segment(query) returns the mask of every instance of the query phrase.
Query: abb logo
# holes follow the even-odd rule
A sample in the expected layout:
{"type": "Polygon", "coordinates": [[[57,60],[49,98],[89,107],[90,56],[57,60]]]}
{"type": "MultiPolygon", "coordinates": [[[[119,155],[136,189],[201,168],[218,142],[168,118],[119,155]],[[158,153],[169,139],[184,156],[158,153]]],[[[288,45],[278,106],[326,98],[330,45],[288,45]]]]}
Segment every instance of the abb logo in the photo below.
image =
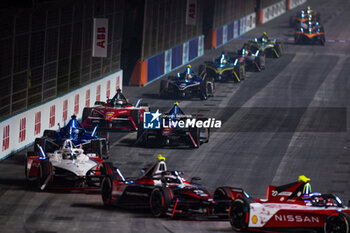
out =
{"type": "Polygon", "coordinates": [[[107,85],[106,96],[109,97],[110,97],[110,88],[111,84],[110,80],[107,81],[107,85]]]}
{"type": "Polygon", "coordinates": [[[40,133],[41,129],[41,112],[36,112],[35,115],[35,122],[34,131],[34,135],[36,135],[40,133]]]}
{"type": "Polygon", "coordinates": [[[96,101],[100,101],[101,91],[101,85],[99,85],[97,86],[96,95],[96,101]]]}
{"type": "Polygon", "coordinates": [[[19,137],[19,143],[24,141],[26,137],[26,118],[22,118],[21,120],[20,118],[20,122],[19,137]]]}
{"type": "Polygon", "coordinates": [[[68,109],[68,100],[64,100],[63,105],[63,113],[62,116],[64,122],[65,120],[66,122],[67,118],[68,113],[67,115],[68,109]]]}
{"type": "Polygon", "coordinates": [[[120,89],[120,76],[117,76],[116,81],[116,90],[120,89]]]}
{"type": "Polygon", "coordinates": [[[105,48],[106,36],[106,28],[104,27],[98,27],[97,30],[97,40],[96,44],[98,47],[105,48]]]}
{"type": "Polygon", "coordinates": [[[10,131],[10,126],[8,125],[4,127],[3,130],[3,140],[2,151],[4,151],[8,149],[9,148],[9,144],[10,140],[8,139],[10,139],[9,135],[10,131]]]}
{"type": "Polygon", "coordinates": [[[90,107],[90,90],[89,88],[86,92],[85,107],[90,107]]]}
{"type": "Polygon", "coordinates": [[[75,97],[74,109],[74,113],[77,115],[79,112],[79,94],[76,94],[75,97]]]}
{"type": "Polygon", "coordinates": [[[54,126],[55,124],[55,105],[52,105],[50,108],[50,113],[49,122],[49,126],[50,128],[54,126]]]}

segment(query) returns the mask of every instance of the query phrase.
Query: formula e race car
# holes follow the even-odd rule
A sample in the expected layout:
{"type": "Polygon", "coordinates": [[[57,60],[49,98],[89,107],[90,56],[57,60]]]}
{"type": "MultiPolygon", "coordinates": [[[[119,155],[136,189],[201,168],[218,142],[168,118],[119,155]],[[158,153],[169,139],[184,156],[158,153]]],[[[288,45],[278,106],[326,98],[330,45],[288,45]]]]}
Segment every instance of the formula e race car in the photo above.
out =
{"type": "MultiPolygon", "coordinates": [[[[136,144],[145,145],[151,144],[155,144],[158,146],[172,146],[189,145],[190,147],[197,148],[200,146],[201,142],[208,142],[210,135],[210,128],[198,128],[196,125],[196,121],[203,121],[207,120],[203,118],[193,117],[191,115],[187,115],[179,108],[177,101],[168,113],[160,117],[159,127],[152,128],[145,122],[141,124],[138,130],[136,144]]],[[[157,114],[161,115],[160,113],[157,114]]]]}
{"type": "Polygon", "coordinates": [[[307,9],[299,11],[297,11],[294,15],[290,16],[290,18],[289,23],[290,27],[295,27],[299,25],[301,24],[299,23],[305,23],[310,19],[313,21],[320,21],[320,13],[313,10],[309,7],[307,9]]]}
{"type": "Polygon", "coordinates": [[[190,65],[188,65],[185,72],[176,74],[178,76],[171,76],[164,80],[161,80],[160,86],[159,93],[162,98],[189,98],[198,97],[202,100],[206,100],[209,97],[213,96],[215,88],[214,83],[214,78],[207,76],[206,72],[204,67],[200,69],[200,74],[196,75],[192,70],[190,65]]]}
{"type": "Polygon", "coordinates": [[[214,77],[216,82],[217,81],[222,81],[220,80],[228,81],[233,80],[237,82],[239,82],[245,78],[245,65],[243,61],[237,57],[229,56],[224,53],[222,53],[220,57],[215,59],[214,58],[212,62],[209,61],[205,62],[207,75],[210,77],[214,77]]]}
{"type": "Polygon", "coordinates": [[[132,131],[137,130],[141,121],[143,116],[143,112],[149,111],[149,107],[145,104],[141,104],[141,99],[137,101],[134,107],[132,104],[130,104],[122,93],[120,89],[118,89],[116,95],[112,99],[108,99],[107,102],[96,101],[94,107],[85,107],[83,111],[82,120],[82,125],[87,128],[92,128],[97,125],[100,128],[104,130],[119,130],[132,131]]]}
{"type": "Polygon", "coordinates": [[[266,55],[266,57],[276,58],[280,58],[278,57],[282,56],[282,43],[276,39],[270,40],[266,35],[266,33],[264,33],[264,35],[262,37],[258,38],[256,38],[253,40],[248,41],[249,46],[254,50],[258,50],[266,55]]]}
{"type": "Polygon", "coordinates": [[[323,26],[318,22],[307,21],[306,23],[302,23],[300,24],[300,28],[296,28],[295,33],[295,43],[298,44],[313,44],[318,42],[322,45],[325,45],[325,34],[323,26]]]}
{"type": "Polygon", "coordinates": [[[188,216],[216,216],[222,218],[227,218],[230,204],[236,196],[232,195],[234,188],[224,187],[217,188],[213,196],[200,184],[194,183],[200,179],[196,176],[189,181],[184,178],[182,172],[178,171],[169,171],[165,162],[165,158],[159,155],[158,161],[141,170],[142,172],[141,176],[137,178],[124,178],[121,172],[118,168],[113,168],[110,173],[106,174],[103,179],[101,187],[102,200],[105,206],[116,206],[134,209],[150,209],[152,213],[155,217],[160,217],[167,216],[171,217],[188,216]]]}
{"type": "Polygon", "coordinates": [[[259,49],[257,46],[251,46],[251,43],[245,43],[242,48],[243,49],[238,50],[239,59],[244,62],[246,71],[259,71],[259,72],[265,69],[265,62],[266,58],[265,54],[261,51],[259,49]]]}
{"type": "Polygon", "coordinates": [[[38,152],[28,152],[25,163],[25,175],[27,180],[34,183],[42,190],[46,189],[50,184],[56,188],[83,189],[100,189],[102,174],[106,174],[106,170],[110,168],[110,164],[103,161],[97,154],[93,153],[85,154],[81,144],[79,147],[75,147],[71,140],[67,139],[61,148],[51,153],[45,153],[44,149],[38,144],[34,146],[38,148],[38,152]]]}
{"type": "MultiPolygon", "coordinates": [[[[67,139],[71,140],[74,146],[81,146],[85,153],[96,153],[100,158],[107,159],[109,156],[109,145],[108,136],[101,132],[98,132],[97,125],[90,134],[88,133],[77,120],[75,115],[73,115],[67,125],[63,127],[58,130],[45,130],[42,137],[35,139],[34,145],[40,145],[45,151],[50,153],[61,148],[67,139]]],[[[34,152],[39,152],[38,146],[34,146],[34,152]]]]}
{"type": "Polygon", "coordinates": [[[272,232],[295,232],[303,231],[331,233],[349,233],[350,219],[350,209],[342,204],[341,199],[333,194],[328,194],[312,193],[309,179],[304,176],[300,176],[299,181],[280,186],[269,186],[267,192],[267,199],[253,199],[247,195],[240,198],[235,199],[230,208],[230,222],[234,231],[249,231],[272,232]]]}

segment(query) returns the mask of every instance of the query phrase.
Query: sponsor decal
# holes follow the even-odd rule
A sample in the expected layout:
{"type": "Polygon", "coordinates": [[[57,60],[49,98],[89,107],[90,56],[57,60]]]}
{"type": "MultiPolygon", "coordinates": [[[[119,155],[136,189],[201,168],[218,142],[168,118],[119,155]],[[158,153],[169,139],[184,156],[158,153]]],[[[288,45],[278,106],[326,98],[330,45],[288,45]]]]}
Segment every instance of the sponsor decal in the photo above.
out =
{"type": "Polygon", "coordinates": [[[319,223],[320,221],[319,217],[311,216],[293,215],[286,215],[280,214],[282,215],[275,215],[274,218],[276,222],[292,222],[309,223],[319,223]]]}
{"type": "Polygon", "coordinates": [[[26,118],[22,118],[21,120],[20,118],[20,126],[19,137],[19,141],[18,141],[19,143],[24,141],[26,137],[26,118]]]}
{"type": "Polygon", "coordinates": [[[252,215],[252,223],[255,224],[258,222],[258,218],[255,214],[253,217],[252,215]]]}
{"type": "Polygon", "coordinates": [[[41,111],[37,112],[35,114],[35,122],[34,131],[34,135],[36,135],[40,133],[41,131],[41,111]]]}

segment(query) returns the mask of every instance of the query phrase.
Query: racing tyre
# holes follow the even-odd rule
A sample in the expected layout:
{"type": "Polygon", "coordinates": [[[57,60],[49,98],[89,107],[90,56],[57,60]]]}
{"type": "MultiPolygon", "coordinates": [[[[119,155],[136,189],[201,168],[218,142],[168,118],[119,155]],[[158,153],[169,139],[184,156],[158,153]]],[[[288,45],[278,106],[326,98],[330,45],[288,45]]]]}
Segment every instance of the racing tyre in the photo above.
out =
{"type": "Polygon", "coordinates": [[[238,232],[246,231],[248,227],[249,211],[249,205],[251,201],[244,197],[240,197],[242,198],[238,198],[232,203],[229,214],[230,218],[230,223],[233,229],[234,230],[238,232]]]}
{"type": "Polygon", "coordinates": [[[150,209],[152,213],[155,217],[165,217],[167,210],[173,198],[173,194],[172,190],[166,187],[164,188],[155,188],[152,192],[150,198],[150,209]]]}
{"type": "Polygon", "coordinates": [[[198,74],[200,75],[197,75],[201,78],[204,77],[204,76],[206,73],[207,72],[206,65],[203,64],[199,66],[198,74]]]}
{"type": "Polygon", "coordinates": [[[194,148],[199,148],[200,144],[200,129],[196,127],[192,128],[190,128],[190,133],[192,138],[190,139],[191,143],[191,146],[194,148]]]}
{"type": "Polygon", "coordinates": [[[214,200],[217,204],[215,207],[215,214],[219,216],[221,218],[227,218],[229,213],[228,212],[230,205],[234,198],[233,197],[230,188],[226,187],[220,187],[216,189],[214,193],[214,200]]]}
{"type": "Polygon", "coordinates": [[[320,44],[324,46],[325,44],[325,37],[323,35],[320,40],[320,44]]]}
{"type": "Polygon", "coordinates": [[[131,110],[130,114],[136,126],[136,129],[138,129],[140,125],[141,119],[140,111],[138,110],[131,110]]]}
{"type": "Polygon", "coordinates": [[[159,94],[160,92],[160,97],[163,98],[167,98],[168,96],[168,80],[161,80],[159,94]]]}
{"type": "Polygon", "coordinates": [[[111,206],[112,200],[112,188],[113,190],[112,178],[110,176],[106,176],[102,179],[101,186],[101,194],[103,202],[105,206],[111,206]]]}
{"type": "Polygon", "coordinates": [[[349,233],[350,231],[350,214],[342,212],[338,212],[340,213],[335,213],[328,216],[326,221],[324,225],[324,233],[349,233]]]}
{"type": "Polygon", "coordinates": [[[58,136],[56,131],[54,130],[44,130],[43,136],[51,138],[57,137],[58,136]]]}
{"type": "Polygon", "coordinates": [[[108,159],[109,155],[108,147],[107,144],[107,140],[105,139],[93,139],[95,140],[91,140],[91,149],[94,154],[95,152],[97,156],[102,159],[108,159]]]}
{"type": "Polygon", "coordinates": [[[103,105],[106,103],[103,101],[95,101],[94,105],[97,106],[103,105]]]}
{"type": "Polygon", "coordinates": [[[201,82],[200,87],[200,92],[201,90],[200,96],[201,94],[200,99],[203,100],[207,100],[208,96],[208,84],[207,80],[205,80],[201,82]]]}
{"type": "Polygon", "coordinates": [[[91,115],[92,109],[93,108],[85,108],[83,109],[82,118],[82,123],[86,122],[85,121],[88,117],[89,116],[91,115]]]}
{"type": "Polygon", "coordinates": [[[51,162],[47,159],[42,161],[41,161],[39,166],[38,169],[38,177],[36,182],[38,189],[44,190],[46,186],[48,183],[52,182],[52,177],[46,184],[45,183],[46,181],[48,178],[48,176],[51,176],[52,172],[52,166],[51,162]],[[44,183],[45,187],[43,187],[44,183]]]}

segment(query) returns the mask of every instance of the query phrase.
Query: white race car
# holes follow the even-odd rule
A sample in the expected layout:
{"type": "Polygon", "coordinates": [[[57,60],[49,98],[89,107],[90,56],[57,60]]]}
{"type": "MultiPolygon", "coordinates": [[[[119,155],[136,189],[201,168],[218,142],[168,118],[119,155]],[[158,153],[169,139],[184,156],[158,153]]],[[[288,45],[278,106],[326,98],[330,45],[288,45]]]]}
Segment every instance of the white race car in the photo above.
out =
{"type": "Polygon", "coordinates": [[[112,164],[104,162],[99,156],[94,153],[83,154],[85,153],[81,146],[77,147],[74,145],[72,141],[67,139],[63,144],[62,148],[51,153],[45,153],[42,147],[38,144],[36,145],[39,149],[39,153],[35,152],[28,152],[25,170],[25,174],[28,181],[36,183],[41,190],[45,190],[48,185],[59,188],[80,189],[98,189],[100,186],[102,175],[108,174],[111,172],[112,164]]]}

